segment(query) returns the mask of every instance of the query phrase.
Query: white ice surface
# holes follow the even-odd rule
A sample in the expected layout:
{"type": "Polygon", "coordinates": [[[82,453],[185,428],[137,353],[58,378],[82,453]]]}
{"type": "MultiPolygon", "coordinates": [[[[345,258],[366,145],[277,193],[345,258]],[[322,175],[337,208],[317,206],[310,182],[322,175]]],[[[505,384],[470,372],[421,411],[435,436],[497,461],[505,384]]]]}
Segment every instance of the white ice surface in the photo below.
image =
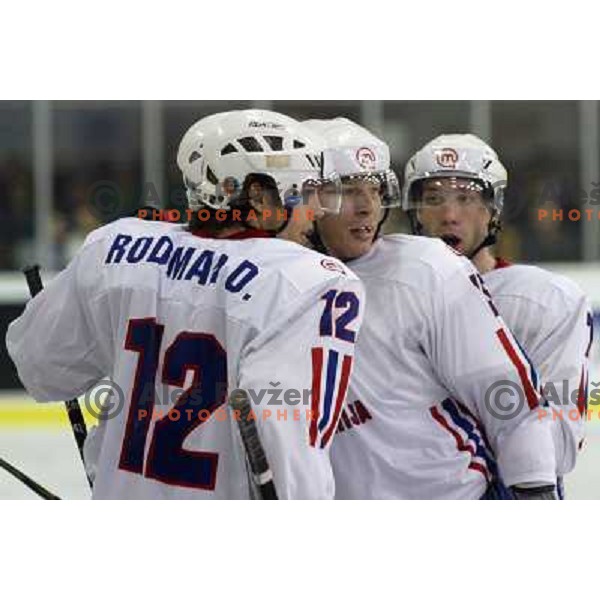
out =
{"type": "MultiPolygon", "coordinates": [[[[85,499],[91,497],[71,430],[65,429],[25,428],[21,430],[14,427],[4,428],[0,422],[0,456],[14,465],[56,494],[65,499],[85,499]]],[[[566,478],[566,491],[569,499],[600,499],[600,418],[588,423],[587,445],[579,458],[576,470],[566,478]]],[[[0,499],[34,499],[39,498],[21,483],[0,468],[0,499]]]]}

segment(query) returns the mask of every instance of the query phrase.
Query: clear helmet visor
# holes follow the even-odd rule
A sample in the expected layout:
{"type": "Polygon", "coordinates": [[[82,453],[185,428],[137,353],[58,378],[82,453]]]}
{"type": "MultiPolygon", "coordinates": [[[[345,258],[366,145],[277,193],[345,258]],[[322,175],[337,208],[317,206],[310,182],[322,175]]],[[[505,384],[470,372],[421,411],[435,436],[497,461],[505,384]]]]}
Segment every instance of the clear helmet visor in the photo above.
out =
{"type": "Polygon", "coordinates": [[[315,194],[318,205],[324,214],[334,215],[339,214],[342,204],[342,180],[336,173],[330,173],[327,178],[322,178],[317,181],[312,181],[312,188],[308,188],[309,194],[315,194]]]}
{"type": "MultiPolygon", "coordinates": [[[[379,204],[381,208],[385,209],[400,206],[401,202],[401,192],[399,183],[396,174],[391,170],[382,171],[345,176],[341,178],[341,198],[342,202],[355,202],[366,201],[379,204]]],[[[333,189],[326,186],[323,188],[326,192],[330,189],[333,196],[333,189]]]]}
{"type": "Polygon", "coordinates": [[[482,202],[487,205],[494,203],[495,191],[491,185],[479,179],[464,177],[457,175],[449,175],[445,176],[425,178],[412,183],[405,207],[408,210],[427,207],[432,208],[443,206],[449,202],[454,201],[462,205],[471,205],[482,202]]]}

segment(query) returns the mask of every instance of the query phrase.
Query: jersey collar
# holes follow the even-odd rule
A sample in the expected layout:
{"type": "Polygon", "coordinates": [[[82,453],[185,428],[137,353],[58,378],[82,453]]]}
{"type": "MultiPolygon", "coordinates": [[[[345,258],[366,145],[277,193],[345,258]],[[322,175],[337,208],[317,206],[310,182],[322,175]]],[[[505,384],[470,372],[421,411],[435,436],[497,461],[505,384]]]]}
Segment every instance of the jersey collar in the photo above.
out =
{"type": "Polygon", "coordinates": [[[494,269],[506,268],[507,267],[512,266],[512,263],[508,261],[501,257],[496,257],[495,262],[494,269]]]}

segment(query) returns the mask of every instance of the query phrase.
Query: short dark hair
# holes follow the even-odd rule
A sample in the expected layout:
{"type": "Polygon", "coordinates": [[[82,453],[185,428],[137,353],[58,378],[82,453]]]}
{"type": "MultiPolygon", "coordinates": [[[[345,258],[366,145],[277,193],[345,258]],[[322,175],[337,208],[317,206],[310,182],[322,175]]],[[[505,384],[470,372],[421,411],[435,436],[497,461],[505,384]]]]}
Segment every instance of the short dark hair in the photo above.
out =
{"type": "Polygon", "coordinates": [[[226,213],[225,218],[216,219],[217,210],[205,205],[198,211],[193,211],[188,224],[190,232],[199,231],[213,233],[217,233],[239,224],[244,225],[247,221],[248,214],[252,207],[250,201],[249,189],[252,184],[258,183],[267,191],[276,193],[279,198],[278,189],[272,177],[262,174],[249,174],[245,179],[241,190],[237,196],[231,201],[230,205],[231,209],[235,209],[240,211],[240,220],[233,220],[232,210],[220,209],[226,213]],[[199,219],[198,214],[200,210],[209,212],[209,217],[206,219],[199,219]]]}

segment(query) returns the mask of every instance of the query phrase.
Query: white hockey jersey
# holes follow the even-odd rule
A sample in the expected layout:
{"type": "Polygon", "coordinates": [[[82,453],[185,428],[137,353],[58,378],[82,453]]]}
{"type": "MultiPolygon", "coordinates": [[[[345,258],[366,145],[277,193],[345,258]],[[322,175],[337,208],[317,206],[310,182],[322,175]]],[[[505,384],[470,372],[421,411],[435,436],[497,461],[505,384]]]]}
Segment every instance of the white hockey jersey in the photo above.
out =
{"type": "Polygon", "coordinates": [[[92,233],[70,265],[27,305],[24,313],[8,328],[7,345],[26,390],[39,401],[61,401],[83,393],[100,379],[110,376],[123,408],[104,420],[91,452],[96,457],[93,498],[225,499],[249,497],[248,481],[236,417],[227,405],[227,393],[238,387],[248,390],[256,421],[280,498],[332,498],[335,492],[328,450],[345,396],[352,365],[355,339],[362,319],[363,289],[359,280],[341,263],[289,242],[275,239],[211,239],[194,236],[182,226],[130,218],[115,222],[92,233]]]}
{"type": "Polygon", "coordinates": [[[483,275],[483,279],[500,313],[538,372],[548,405],[546,416],[553,426],[558,475],[566,474],[574,468],[578,451],[583,443],[585,416],[588,392],[588,359],[591,348],[593,320],[590,304],[582,290],[572,281],[562,276],[537,267],[524,265],[513,265],[501,259],[497,259],[495,269],[483,275]]]}
{"type": "Polygon", "coordinates": [[[347,401],[331,450],[336,484],[336,498],[481,498],[491,481],[500,475],[506,487],[523,482],[555,482],[555,462],[550,422],[538,418],[539,399],[531,367],[488,298],[481,291],[478,275],[468,260],[458,256],[440,240],[404,235],[388,235],[376,242],[368,254],[350,263],[352,270],[363,280],[367,296],[366,311],[356,350],[356,360],[347,401]]]}

